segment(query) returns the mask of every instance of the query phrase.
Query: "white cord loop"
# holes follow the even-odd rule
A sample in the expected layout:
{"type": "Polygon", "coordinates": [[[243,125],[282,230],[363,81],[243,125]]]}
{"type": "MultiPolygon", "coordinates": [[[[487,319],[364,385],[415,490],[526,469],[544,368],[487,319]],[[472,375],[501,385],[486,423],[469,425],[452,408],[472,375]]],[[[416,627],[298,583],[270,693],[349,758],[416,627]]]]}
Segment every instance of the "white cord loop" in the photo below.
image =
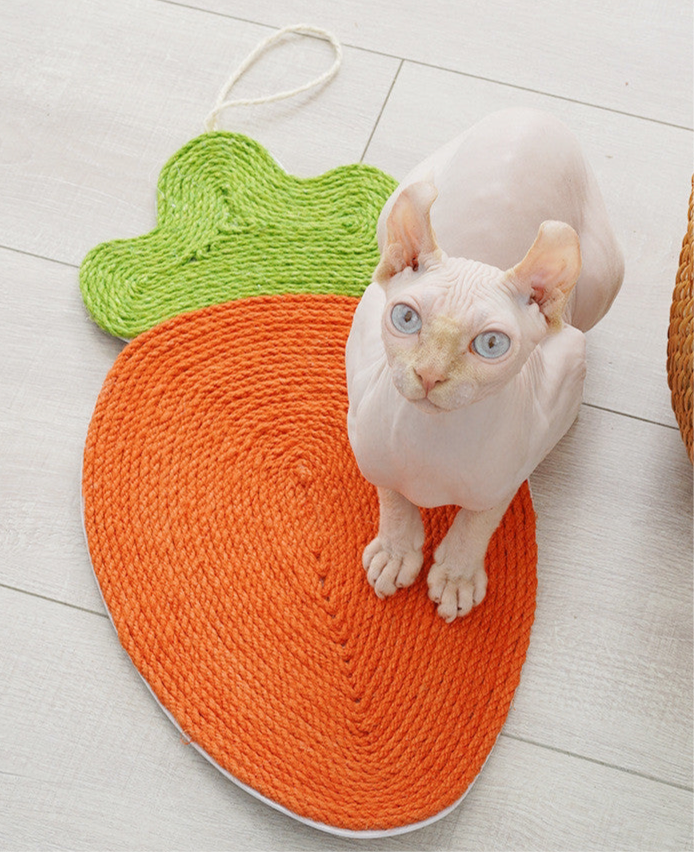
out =
{"type": "Polygon", "coordinates": [[[342,60],[342,49],[340,43],[332,33],[317,27],[301,24],[286,27],[268,37],[255,48],[241,64],[225,84],[219,93],[214,107],[205,120],[205,130],[209,132],[219,129],[217,119],[221,112],[230,107],[262,104],[269,103],[289,98],[315,87],[322,85],[332,79],[340,68],[342,60]],[[324,74],[302,86],[286,91],[256,98],[230,100],[226,100],[232,88],[246,71],[264,51],[284,37],[287,33],[297,33],[320,37],[330,42],[335,54],[335,60],[333,64],[324,74]]]}

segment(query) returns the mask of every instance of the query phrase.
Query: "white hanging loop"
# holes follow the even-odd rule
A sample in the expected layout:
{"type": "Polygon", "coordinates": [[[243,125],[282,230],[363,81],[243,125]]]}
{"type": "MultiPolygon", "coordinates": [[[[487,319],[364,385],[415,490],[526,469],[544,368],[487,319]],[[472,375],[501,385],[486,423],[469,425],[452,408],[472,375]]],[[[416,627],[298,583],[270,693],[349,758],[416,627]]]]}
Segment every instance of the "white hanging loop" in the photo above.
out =
{"type": "Polygon", "coordinates": [[[205,120],[205,130],[209,132],[218,129],[217,119],[221,112],[230,107],[263,104],[277,101],[289,98],[315,87],[322,85],[334,77],[340,68],[342,60],[342,49],[340,43],[333,34],[323,29],[309,25],[299,24],[286,27],[273,34],[260,43],[241,64],[225,84],[219,93],[214,107],[205,120]],[[335,60],[333,64],[324,74],[302,86],[275,94],[255,98],[231,100],[226,100],[231,90],[240,78],[262,53],[282,38],[289,33],[297,33],[320,37],[330,42],[335,54],[335,60]]]}

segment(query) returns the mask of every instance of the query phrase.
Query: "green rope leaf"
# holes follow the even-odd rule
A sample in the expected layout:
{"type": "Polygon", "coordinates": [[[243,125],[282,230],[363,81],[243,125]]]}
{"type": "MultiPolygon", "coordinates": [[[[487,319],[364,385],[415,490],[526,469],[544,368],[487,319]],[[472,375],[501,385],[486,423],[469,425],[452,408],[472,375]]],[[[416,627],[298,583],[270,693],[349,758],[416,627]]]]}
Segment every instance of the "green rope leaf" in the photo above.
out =
{"type": "Polygon", "coordinates": [[[158,225],[150,232],[132,239],[108,241],[89,251],[80,268],[80,285],[83,299],[92,317],[106,332],[129,339],[169,318],[194,309],[251,296],[290,293],[313,293],[361,296],[379,259],[375,227],[383,205],[397,185],[394,179],[374,167],[358,164],[339,167],[316,177],[303,179],[287,174],[261,145],[244,135],[212,131],[190,141],[167,162],[158,181],[158,225]]]}

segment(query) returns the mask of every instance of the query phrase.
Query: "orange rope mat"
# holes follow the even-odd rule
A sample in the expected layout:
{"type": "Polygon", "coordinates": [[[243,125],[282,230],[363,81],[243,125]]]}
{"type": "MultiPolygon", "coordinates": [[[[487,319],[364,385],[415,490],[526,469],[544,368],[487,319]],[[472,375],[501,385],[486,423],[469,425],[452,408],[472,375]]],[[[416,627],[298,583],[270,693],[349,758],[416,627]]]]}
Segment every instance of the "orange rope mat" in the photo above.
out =
{"type": "Polygon", "coordinates": [[[427,598],[425,578],[432,551],[455,515],[452,507],[425,512],[428,539],[424,569],[414,586],[383,602],[375,597],[361,568],[360,553],[377,530],[378,508],[375,489],[361,478],[347,439],[344,348],[357,299],[342,296],[296,295],[247,299],[178,316],[141,335],[124,349],[108,376],[98,400],[85,447],[83,482],[85,525],[94,569],[122,644],[156,696],[189,738],[231,776],[301,818],[336,829],[388,831],[430,819],[460,799],[480,770],[505,721],[525,657],[535,605],[536,557],[534,514],[527,484],[521,488],[491,544],[488,556],[489,589],[485,601],[464,619],[447,626],[427,598]]]}

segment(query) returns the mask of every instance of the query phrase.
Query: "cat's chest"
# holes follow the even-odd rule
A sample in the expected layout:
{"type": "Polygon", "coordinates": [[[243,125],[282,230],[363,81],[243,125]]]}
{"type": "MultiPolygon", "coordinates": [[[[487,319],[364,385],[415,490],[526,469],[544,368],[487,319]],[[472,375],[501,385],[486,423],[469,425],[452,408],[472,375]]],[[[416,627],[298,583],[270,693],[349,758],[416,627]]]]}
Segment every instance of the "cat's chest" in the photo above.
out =
{"type": "Polygon", "coordinates": [[[523,444],[524,429],[518,429],[519,422],[526,420],[525,406],[510,393],[503,393],[493,400],[485,400],[465,410],[432,415],[421,412],[398,393],[387,370],[374,371],[371,384],[361,397],[351,405],[348,421],[351,441],[357,461],[365,477],[374,484],[398,491],[418,506],[427,507],[456,504],[476,511],[493,507],[506,497],[511,483],[522,481],[524,463],[528,450],[523,444]]]}

